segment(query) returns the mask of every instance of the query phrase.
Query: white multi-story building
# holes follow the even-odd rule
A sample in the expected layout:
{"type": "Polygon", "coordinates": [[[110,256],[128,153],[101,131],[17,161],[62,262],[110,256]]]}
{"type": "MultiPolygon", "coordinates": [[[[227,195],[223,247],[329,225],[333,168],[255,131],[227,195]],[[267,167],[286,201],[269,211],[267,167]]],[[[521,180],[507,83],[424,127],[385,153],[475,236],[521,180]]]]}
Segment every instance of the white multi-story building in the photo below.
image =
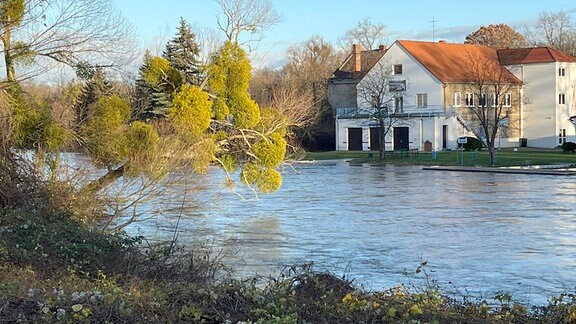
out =
{"type": "Polygon", "coordinates": [[[394,96],[390,103],[392,109],[399,120],[386,135],[386,150],[425,149],[430,150],[455,149],[459,137],[477,134],[472,128],[467,111],[479,102],[498,102],[507,109],[507,117],[499,130],[498,147],[510,147],[527,145],[533,147],[555,147],[567,141],[576,142],[576,59],[553,49],[545,47],[521,49],[496,49],[485,46],[398,40],[387,49],[381,47],[376,50],[361,51],[356,44],[353,51],[329,81],[329,100],[335,112],[336,150],[375,150],[379,149],[378,122],[371,117],[374,110],[360,93],[364,83],[376,73],[382,73],[381,65],[386,67],[388,83],[401,84],[404,88],[401,96],[394,96]],[[471,89],[480,83],[495,84],[506,84],[505,91],[497,94],[475,94],[471,89]]]}

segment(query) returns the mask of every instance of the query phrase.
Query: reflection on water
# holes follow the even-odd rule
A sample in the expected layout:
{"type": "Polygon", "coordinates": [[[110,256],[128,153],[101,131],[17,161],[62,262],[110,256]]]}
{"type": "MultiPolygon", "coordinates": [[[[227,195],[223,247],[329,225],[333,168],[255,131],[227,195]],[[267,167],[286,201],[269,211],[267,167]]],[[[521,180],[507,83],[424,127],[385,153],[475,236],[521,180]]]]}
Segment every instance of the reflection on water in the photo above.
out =
{"type": "MultiPolygon", "coordinates": [[[[239,188],[245,200],[221,187],[221,174],[216,170],[197,179],[206,187],[206,191],[189,193],[204,207],[186,210],[181,215],[178,232],[181,242],[191,242],[208,236],[222,240],[235,237],[241,244],[243,263],[236,264],[242,275],[275,273],[282,265],[313,260],[318,267],[356,278],[356,283],[375,289],[385,289],[408,281],[422,260],[428,260],[432,275],[445,290],[456,289],[469,292],[473,297],[492,298],[498,289],[511,292],[516,300],[528,303],[545,303],[547,297],[567,290],[572,293],[576,283],[576,219],[574,209],[576,202],[576,182],[572,177],[427,171],[415,166],[389,166],[349,165],[344,162],[326,162],[315,164],[302,164],[285,170],[283,187],[278,192],[254,199],[251,193],[239,188]]],[[[130,229],[159,237],[172,237],[176,215],[165,214],[160,222],[138,223],[130,229]]],[[[178,202],[187,186],[181,186],[164,193],[160,200],[178,202]]]]}

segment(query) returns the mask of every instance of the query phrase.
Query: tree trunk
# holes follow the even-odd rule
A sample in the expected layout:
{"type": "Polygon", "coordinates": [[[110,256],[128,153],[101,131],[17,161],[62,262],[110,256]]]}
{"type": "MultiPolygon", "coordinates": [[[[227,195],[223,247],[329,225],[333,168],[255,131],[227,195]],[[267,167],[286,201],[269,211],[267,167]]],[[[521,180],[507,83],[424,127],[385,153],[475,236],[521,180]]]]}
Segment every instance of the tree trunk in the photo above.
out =
{"type": "Polygon", "coordinates": [[[118,179],[124,175],[124,164],[116,169],[109,170],[108,172],[101,177],[91,182],[82,188],[81,191],[95,193],[118,179]]]}
{"type": "Polygon", "coordinates": [[[379,130],[379,155],[379,159],[382,160],[384,159],[385,145],[385,133],[386,135],[384,121],[381,117],[379,120],[380,129],[379,130]]]}
{"type": "Polygon", "coordinates": [[[486,146],[488,146],[489,158],[489,162],[491,167],[494,167],[495,165],[495,149],[493,143],[491,143],[486,146]]]}
{"type": "Polygon", "coordinates": [[[15,72],[13,59],[11,53],[11,32],[10,27],[6,27],[5,32],[2,36],[2,39],[4,55],[6,74],[6,79],[9,83],[15,81],[15,72]]]}

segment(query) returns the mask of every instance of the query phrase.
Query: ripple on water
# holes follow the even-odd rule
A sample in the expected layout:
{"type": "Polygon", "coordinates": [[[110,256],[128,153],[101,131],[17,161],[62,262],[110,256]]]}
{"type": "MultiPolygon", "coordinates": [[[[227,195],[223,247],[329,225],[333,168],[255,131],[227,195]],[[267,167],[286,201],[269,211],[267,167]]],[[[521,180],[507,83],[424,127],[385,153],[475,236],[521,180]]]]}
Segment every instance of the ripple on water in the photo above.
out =
{"type": "MultiPolygon", "coordinates": [[[[239,241],[243,262],[235,263],[242,275],[274,273],[284,264],[314,260],[318,267],[356,278],[356,282],[377,289],[386,289],[399,284],[421,280],[414,272],[422,260],[428,260],[432,276],[448,290],[469,292],[475,297],[492,298],[498,290],[509,291],[519,302],[545,303],[548,297],[576,287],[576,219],[573,207],[576,203],[576,183],[566,183],[566,178],[548,176],[425,171],[415,166],[390,166],[380,167],[365,165],[350,166],[343,162],[295,165],[297,173],[288,168],[283,173],[283,186],[278,192],[255,199],[242,199],[218,186],[223,175],[214,169],[201,181],[213,184],[205,191],[195,193],[195,198],[205,202],[202,210],[183,214],[181,239],[192,239],[205,235],[219,238],[234,237],[239,241]]],[[[168,221],[159,230],[156,223],[138,224],[140,231],[158,236],[172,237],[168,221]]],[[[172,191],[161,199],[172,200],[179,193],[172,191]]],[[[237,188],[244,197],[252,197],[250,192],[237,188]]]]}

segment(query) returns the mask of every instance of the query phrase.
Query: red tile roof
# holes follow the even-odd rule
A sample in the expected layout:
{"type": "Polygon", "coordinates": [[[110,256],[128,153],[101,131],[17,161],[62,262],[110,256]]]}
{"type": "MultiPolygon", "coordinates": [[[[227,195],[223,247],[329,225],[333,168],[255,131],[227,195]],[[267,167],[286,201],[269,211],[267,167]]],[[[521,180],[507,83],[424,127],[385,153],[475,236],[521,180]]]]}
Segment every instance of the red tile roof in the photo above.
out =
{"type": "Polygon", "coordinates": [[[477,82],[478,80],[474,74],[471,60],[483,60],[483,66],[488,65],[497,70],[497,73],[493,73],[494,80],[485,80],[488,81],[500,82],[503,80],[513,83],[521,83],[521,81],[500,64],[496,48],[484,46],[468,44],[460,44],[440,42],[426,42],[418,41],[398,40],[397,43],[403,48],[416,60],[433,75],[442,82],[477,82]]]}
{"type": "Polygon", "coordinates": [[[501,64],[508,65],[538,63],[563,62],[576,62],[576,57],[573,57],[555,49],[548,47],[536,47],[534,48],[506,49],[498,49],[498,54],[501,64]]]}

